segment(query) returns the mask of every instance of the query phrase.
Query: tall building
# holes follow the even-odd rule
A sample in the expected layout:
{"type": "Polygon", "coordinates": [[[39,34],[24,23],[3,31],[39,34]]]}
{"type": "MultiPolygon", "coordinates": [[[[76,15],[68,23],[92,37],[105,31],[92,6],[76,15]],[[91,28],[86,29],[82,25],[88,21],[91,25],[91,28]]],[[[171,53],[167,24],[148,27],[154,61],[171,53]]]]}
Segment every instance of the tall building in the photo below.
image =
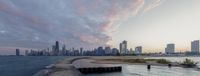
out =
{"type": "Polygon", "coordinates": [[[167,48],[166,46],[165,51],[166,54],[170,54],[175,53],[175,44],[171,43],[172,44],[167,44],[167,48]]]}
{"type": "Polygon", "coordinates": [[[97,51],[97,55],[100,56],[101,56],[105,55],[105,51],[104,51],[103,47],[98,47],[97,51]]]}
{"type": "Polygon", "coordinates": [[[199,40],[195,40],[191,42],[191,52],[194,53],[199,53],[199,40]]]}
{"type": "Polygon", "coordinates": [[[121,55],[125,55],[127,52],[127,41],[124,40],[121,44],[120,42],[120,53],[121,55]]]}
{"type": "Polygon", "coordinates": [[[20,56],[20,50],[18,49],[16,49],[16,56],[20,56]]]}
{"type": "Polygon", "coordinates": [[[83,53],[83,48],[80,48],[80,54],[82,57],[83,53]]]}
{"type": "Polygon", "coordinates": [[[64,45],[63,44],[61,54],[59,55],[66,55],[66,46],[64,45]]]}
{"type": "Polygon", "coordinates": [[[52,55],[55,55],[56,53],[55,49],[56,51],[55,46],[56,45],[53,45],[52,48],[52,55]]]}
{"type": "Polygon", "coordinates": [[[66,46],[64,45],[63,44],[62,51],[66,51],[66,46]]]}
{"type": "Polygon", "coordinates": [[[105,47],[105,54],[107,55],[111,54],[111,49],[108,45],[108,47],[105,47]]]}
{"type": "Polygon", "coordinates": [[[25,56],[28,56],[29,52],[28,50],[25,50],[25,56]]]}
{"type": "Polygon", "coordinates": [[[135,54],[142,54],[142,46],[138,46],[136,47],[135,48],[135,54]]]}
{"type": "Polygon", "coordinates": [[[55,48],[58,53],[59,51],[59,42],[57,40],[56,43],[55,48]]]}
{"type": "Polygon", "coordinates": [[[55,45],[52,46],[53,55],[59,55],[59,43],[60,42],[56,41],[55,45]]]}
{"type": "Polygon", "coordinates": [[[112,55],[118,55],[119,54],[119,50],[117,48],[113,48],[111,54],[112,55]]]}

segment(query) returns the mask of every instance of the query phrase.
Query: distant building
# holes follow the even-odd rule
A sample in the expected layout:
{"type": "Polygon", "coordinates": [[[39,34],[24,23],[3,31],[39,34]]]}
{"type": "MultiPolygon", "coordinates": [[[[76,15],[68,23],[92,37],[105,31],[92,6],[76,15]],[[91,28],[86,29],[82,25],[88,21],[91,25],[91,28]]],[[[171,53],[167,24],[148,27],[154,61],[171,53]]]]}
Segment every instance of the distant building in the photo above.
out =
{"type": "Polygon", "coordinates": [[[191,52],[194,53],[199,53],[199,40],[195,40],[191,42],[191,52]]]}
{"type": "Polygon", "coordinates": [[[83,53],[83,48],[80,48],[80,54],[82,57],[83,53]]]}
{"type": "Polygon", "coordinates": [[[60,42],[56,41],[55,50],[57,56],[59,52],[59,43],[60,42]]]}
{"type": "Polygon", "coordinates": [[[119,54],[119,50],[117,48],[113,48],[111,54],[112,55],[116,56],[117,55],[119,54]]]}
{"type": "Polygon", "coordinates": [[[101,56],[105,55],[105,51],[104,51],[103,47],[98,47],[97,51],[97,55],[100,56],[101,56]]]}
{"type": "Polygon", "coordinates": [[[175,53],[175,44],[171,43],[172,44],[167,44],[167,48],[166,46],[165,51],[166,54],[170,54],[175,53]]]}
{"type": "Polygon", "coordinates": [[[16,49],[16,56],[20,56],[20,50],[18,49],[16,49]]]}
{"type": "Polygon", "coordinates": [[[119,48],[120,46],[120,53],[121,55],[125,55],[127,52],[127,41],[124,40],[122,43],[121,42],[119,48]]]}
{"type": "Polygon", "coordinates": [[[62,47],[62,51],[60,51],[60,55],[64,55],[62,56],[66,55],[66,46],[64,44],[62,47]]]}
{"type": "Polygon", "coordinates": [[[52,47],[52,55],[55,55],[56,53],[56,49],[54,44],[52,47]]]}
{"type": "Polygon", "coordinates": [[[135,54],[142,54],[142,46],[138,46],[136,47],[135,48],[135,54]]]}
{"type": "Polygon", "coordinates": [[[107,55],[111,55],[111,48],[109,47],[105,47],[105,54],[107,55]]]}
{"type": "Polygon", "coordinates": [[[56,41],[55,45],[52,46],[52,49],[53,55],[57,56],[55,55],[59,55],[59,49],[60,51],[59,47],[59,43],[60,42],[56,41]]]}
{"type": "Polygon", "coordinates": [[[28,50],[25,50],[25,56],[28,56],[29,52],[28,50]]]}

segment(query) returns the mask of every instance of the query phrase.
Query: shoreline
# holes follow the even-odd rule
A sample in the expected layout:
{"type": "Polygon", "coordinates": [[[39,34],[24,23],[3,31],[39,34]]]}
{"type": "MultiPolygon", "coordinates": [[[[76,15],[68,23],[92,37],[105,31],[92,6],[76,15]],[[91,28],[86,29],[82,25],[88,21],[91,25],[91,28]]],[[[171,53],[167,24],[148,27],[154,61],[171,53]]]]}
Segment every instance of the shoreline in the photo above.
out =
{"type": "MultiPolygon", "coordinates": [[[[77,69],[73,63],[73,62],[84,59],[90,61],[88,60],[92,60],[94,61],[89,63],[93,64],[97,64],[95,65],[104,64],[108,64],[112,65],[113,63],[113,65],[118,64],[123,64],[140,65],[144,65],[161,66],[168,66],[168,64],[163,64],[157,63],[150,61],[143,63],[126,62],[122,61],[114,61],[117,60],[126,60],[126,59],[130,60],[133,59],[131,60],[138,59],[144,59],[150,56],[84,56],[82,57],[75,57],[65,58],[65,59],[58,62],[54,64],[50,64],[50,65],[45,67],[45,69],[40,70],[40,71],[33,75],[34,76],[66,76],[64,75],[73,76],[83,76],[83,74],[78,70],[77,69]],[[108,59],[107,61],[105,60],[108,59]]],[[[183,67],[183,66],[179,64],[181,63],[175,62],[170,62],[171,66],[174,67],[183,67]]],[[[85,66],[82,64],[80,64],[80,66],[85,66]]]]}

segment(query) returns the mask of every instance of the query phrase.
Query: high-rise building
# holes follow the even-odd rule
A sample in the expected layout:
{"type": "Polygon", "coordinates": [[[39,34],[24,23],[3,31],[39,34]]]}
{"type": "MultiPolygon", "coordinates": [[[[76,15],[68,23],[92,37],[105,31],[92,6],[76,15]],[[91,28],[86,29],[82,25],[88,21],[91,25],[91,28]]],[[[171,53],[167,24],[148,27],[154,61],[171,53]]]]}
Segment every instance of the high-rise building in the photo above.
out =
{"type": "Polygon", "coordinates": [[[52,55],[56,55],[56,49],[54,44],[52,47],[52,55]]]}
{"type": "Polygon", "coordinates": [[[124,40],[121,44],[120,42],[120,53],[121,55],[125,55],[127,52],[127,41],[124,40]]]}
{"type": "Polygon", "coordinates": [[[195,40],[191,42],[191,52],[194,53],[199,53],[199,40],[195,40]]]}
{"type": "Polygon", "coordinates": [[[29,52],[28,50],[25,50],[25,56],[28,56],[29,52]]]}
{"type": "Polygon", "coordinates": [[[105,53],[106,55],[110,55],[111,53],[111,49],[108,45],[108,47],[105,47],[105,53]]]}
{"type": "Polygon", "coordinates": [[[62,46],[62,50],[60,54],[61,55],[66,55],[66,46],[64,45],[62,46]]]}
{"type": "Polygon", "coordinates": [[[16,56],[20,56],[20,50],[18,49],[16,49],[16,56]]]}
{"type": "Polygon", "coordinates": [[[138,46],[136,47],[135,48],[135,54],[142,54],[142,46],[138,46]]]}
{"type": "Polygon", "coordinates": [[[80,48],[80,54],[82,57],[83,53],[83,48],[80,48]]]}
{"type": "Polygon", "coordinates": [[[56,43],[55,47],[56,51],[59,51],[59,42],[57,40],[56,43]]]}
{"type": "Polygon", "coordinates": [[[104,51],[103,47],[98,47],[97,51],[97,55],[101,56],[105,55],[105,51],[104,51]]]}
{"type": "Polygon", "coordinates": [[[112,51],[111,55],[118,55],[119,51],[117,48],[113,48],[112,51]]]}
{"type": "Polygon", "coordinates": [[[55,46],[55,50],[54,54],[57,55],[59,54],[59,43],[60,42],[56,41],[55,46]]]}
{"type": "Polygon", "coordinates": [[[63,44],[62,51],[66,51],[66,46],[64,45],[63,44]]]}
{"type": "Polygon", "coordinates": [[[167,48],[166,46],[165,51],[166,54],[170,54],[175,53],[175,44],[171,43],[172,44],[167,44],[167,48]]]}

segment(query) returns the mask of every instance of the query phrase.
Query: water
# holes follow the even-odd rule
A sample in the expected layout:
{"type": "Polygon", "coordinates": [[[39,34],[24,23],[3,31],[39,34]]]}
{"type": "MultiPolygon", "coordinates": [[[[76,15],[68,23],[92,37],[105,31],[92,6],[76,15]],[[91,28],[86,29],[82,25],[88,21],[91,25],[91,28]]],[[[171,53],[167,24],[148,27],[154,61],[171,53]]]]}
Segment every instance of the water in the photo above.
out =
{"type": "MultiPolygon", "coordinates": [[[[200,74],[200,70],[195,69],[193,68],[189,68],[175,67],[169,68],[166,66],[152,66],[151,70],[147,70],[147,66],[145,65],[134,65],[122,64],[122,72],[105,73],[99,74],[88,74],[84,76],[199,76],[200,74]]],[[[180,62],[184,61],[185,58],[188,58],[194,60],[196,62],[200,62],[200,57],[150,57],[150,59],[167,59],[174,62],[180,62]]]]}
{"type": "Polygon", "coordinates": [[[33,57],[29,56],[25,57],[27,56],[0,56],[0,76],[31,76],[35,73],[42,69],[46,66],[53,63],[57,62],[57,61],[62,59],[65,57],[57,56],[53,57],[52,55],[52,57],[42,56],[33,57]]]}

